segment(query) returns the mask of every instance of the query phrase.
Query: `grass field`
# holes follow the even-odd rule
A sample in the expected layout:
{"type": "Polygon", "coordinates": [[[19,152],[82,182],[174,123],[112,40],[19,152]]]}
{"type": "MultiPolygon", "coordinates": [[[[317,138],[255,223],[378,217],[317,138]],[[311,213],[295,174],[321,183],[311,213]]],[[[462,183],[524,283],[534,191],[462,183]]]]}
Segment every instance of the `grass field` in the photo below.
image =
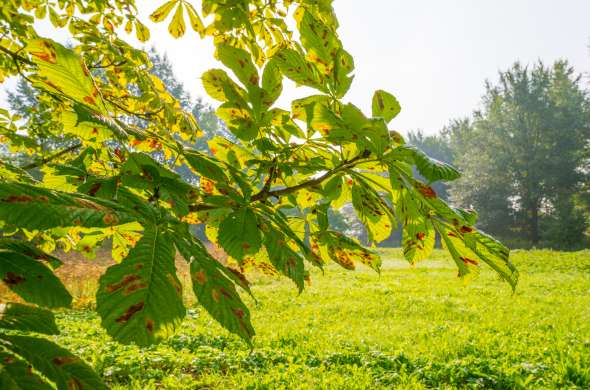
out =
{"type": "Polygon", "coordinates": [[[289,280],[257,277],[254,290],[259,302],[251,305],[257,334],[253,352],[241,341],[225,332],[201,309],[193,306],[177,335],[160,345],[145,349],[120,345],[110,340],[100,328],[96,315],[89,311],[79,310],[60,313],[59,321],[63,331],[55,340],[79,354],[97,369],[114,389],[152,389],[239,388],[262,389],[294,388],[298,389],[481,388],[507,389],[518,388],[590,388],[590,251],[567,253],[544,251],[515,251],[511,257],[521,272],[521,281],[515,294],[486,268],[479,278],[466,285],[456,278],[456,269],[441,251],[435,252],[433,259],[412,269],[395,250],[383,250],[384,265],[381,277],[366,268],[349,273],[331,265],[323,274],[313,272],[311,285],[299,296],[289,280]]]}

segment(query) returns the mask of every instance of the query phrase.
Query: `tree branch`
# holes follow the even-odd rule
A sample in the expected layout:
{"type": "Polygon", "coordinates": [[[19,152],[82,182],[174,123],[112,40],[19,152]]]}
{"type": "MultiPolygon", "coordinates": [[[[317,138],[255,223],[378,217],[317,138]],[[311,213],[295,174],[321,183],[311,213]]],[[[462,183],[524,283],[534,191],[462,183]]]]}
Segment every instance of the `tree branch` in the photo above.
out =
{"type": "Polygon", "coordinates": [[[360,154],[348,161],[344,161],[338,166],[333,169],[328,171],[319,177],[305,181],[297,185],[271,191],[261,191],[252,197],[250,201],[258,201],[267,199],[269,197],[280,197],[297,191],[306,188],[315,186],[320,184],[327,179],[339,172],[346,169],[353,167],[360,162],[364,158],[368,157],[367,152],[360,154]]]}
{"type": "Polygon", "coordinates": [[[74,151],[82,146],[82,143],[77,143],[66,148],[49,156],[35,162],[26,165],[19,168],[26,170],[30,170],[44,165],[49,162],[58,158],[67,153],[74,151]]]}
{"type": "MultiPolygon", "coordinates": [[[[276,175],[276,165],[272,166],[269,172],[269,175],[262,189],[251,198],[251,202],[264,201],[270,197],[280,197],[297,191],[306,188],[315,186],[320,184],[327,179],[340,172],[349,168],[351,168],[360,163],[369,156],[370,152],[366,151],[347,161],[344,161],[339,165],[333,169],[326,172],[317,178],[308,180],[294,186],[278,189],[273,191],[269,190],[273,180],[276,175]]],[[[220,206],[207,204],[196,204],[188,206],[191,212],[205,211],[220,208],[220,206]]]]}

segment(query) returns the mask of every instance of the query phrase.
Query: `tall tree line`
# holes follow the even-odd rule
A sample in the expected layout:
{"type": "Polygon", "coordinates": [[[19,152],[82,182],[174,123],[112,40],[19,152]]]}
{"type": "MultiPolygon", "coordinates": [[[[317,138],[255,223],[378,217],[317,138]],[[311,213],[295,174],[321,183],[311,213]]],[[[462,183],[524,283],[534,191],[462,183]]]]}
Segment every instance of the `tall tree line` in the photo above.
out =
{"type": "Polygon", "coordinates": [[[434,156],[458,167],[463,173],[463,178],[438,191],[443,196],[447,196],[458,206],[476,208],[479,212],[479,226],[516,247],[540,246],[561,249],[575,249],[589,246],[590,198],[590,101],[588,91],[584,90],[582,77],[565,61],[559,61],[550,66],[539,63],[529,67],[516,63],[509,70],[500,72],[498,83],[487,82],[480,110],[475,111],[471,117],[452,121],[439,135],[425,136],[418,132],[410,134],[410,141],[430,152],[434,156]]]}

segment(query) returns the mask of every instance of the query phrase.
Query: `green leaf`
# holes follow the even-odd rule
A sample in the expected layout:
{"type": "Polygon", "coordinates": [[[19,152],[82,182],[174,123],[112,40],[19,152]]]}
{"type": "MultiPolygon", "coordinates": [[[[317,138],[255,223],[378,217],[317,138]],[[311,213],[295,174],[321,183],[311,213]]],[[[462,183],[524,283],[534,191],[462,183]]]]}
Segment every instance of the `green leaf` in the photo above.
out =
{"type": "Polygon", "coordinates": [[[395,97],[387,92],[381,90],[377,90],[374,94],[372,101],[372,117],[381,117],[387,122],[389,122],[398,115],[401,110],[401,106],[395,97]]]}
{"type": "Polygon", "coordinates": [[[46,382],[38,375],[32,371],[29,363],[10,353],[4,351],[0,351],[0,388],[6,390],[51,390],[55,388],[46,382]]]}
{"type": "Polygon", "coordinates": [[[55,321],[54,315],[51,311],[31,306],[18,303],[2,303],[0,306],[0,328],[6,329],[41,333],[53,335],[59,334],[55,321]]]}
{"type": "Polygon", "coordinates": [[[221,247],[225,250],[228,255],[239,261],[247,254],[257,253],[260,248],[262,240],[260,230],[257,225],[257,216],[250,208],[244,207],[235,211],[226,217],[219,225],[218,242],[221,247]]]}
{"type": "Polygon", "coordinates": [[[431,221],[429,219],[422,217],[415,219],[409,219],[407,223],[403,225],[403,236],[402,240],[403,252],[406,259],[412,264],[425,259],[432,253],[435,243],[435,231],[431,221]]]}
{"type": "Polygon", "coordinates": [[[358,178],[354,182],[352,188],[352,204],[359,218],[368,230],[370,241],[380,242],[386,240],[391,235],[392,229],[392,221],[388,207],[378,193],[367,185],[362,179],[358,178]]]}
{"type": "Polygon", "coordinates": [[[199,175],[204,176],[214,181],[227,183],[228,179],[223,168],[223,165],[219,161],[196,150],[185,148],[184,155],[189,164],[199,175]]]}
{"type": "Polygon", "coordinates": [[[323,95],[313,95],[305,98],[299,99],[293,101],[291,107],[292,114],[294,119],[298,119],[307,123],[310,122],[313,117],[314,107],[317,104],[325,105],[326,106],[329,104],[330,100],[329,96],[323,95]]]}
{"type": "Polygon", "coordinates": [[[26,50],[31,56],[33,61],[38,67],[36,74],[39,78],[41,87],[51,92],[60,94],[81,104],[88,106],[101,112],[106,112],[98,91],[83,60],[72,50],[65,47],[49,39],[32,39],[27,42],[26,50]]]}
{"type": "Polygon", "coordinates": [[[56,384],[58,390],[83,389],[89,389],[98,390],[107,388],[92,368],[85,363],[80,359],[65,349],[47,340],[33,337],[0,334],[0,345],[6,349],[21,357],[37,371],[56,384]]]}
{"type": "Polygon", "coordinates": [[[121,168],[121,180],[124,185],[130,187],[144,190],[148,190],[149,196],[156,194],[158,198],[168,203],[171,207],[178,215],[183,216],[189,212],[188,203],[192,187],[188,184],[175,172],[168,169],[156,161],[150,156],[144,153],[131,153],[126,161],[121,168]]]}
{"type": "Polygon", "coordinates": [[[501,278],[508,282],[514,291],[519,280],[519,274],[517,270],[509,260],[509,249],[492,237],[485,233],[468,226],[462,226],[457,233],[463,235],[465,241],[465,245],[473,251],[482,260],[499,274],[501,278]]]}
{"type": "Polygon", "coordinates": [[[141,346],[152,344],[172,335],[184,316],[185,310],[182,300],[182,287],[177,277],[174,259],[175,253],[171,235],[163,231],[162,227],[149,225],[144,227],[144,235],[121,263],[111,266],[100,279],[97,295],[97,311],[101,317],[103,326],[112,337],[123,343],[135,343],[141,346]]]}
{"type": "Polygon", "coordinates": [[[85,141],[91,141],[99,143],[113,138],[113,131],[106,125],[95,120],[89,121],[85,120],[86,118],[82,117],[75,112],[71,111],[62,113],[61,117],[61,121],[63,125],[64,133],[73,135],[85,141]]]}
{"type": "Polygon", "coordinates": [[[107,227],[134,221],[126,212],[124,208],[115,203],[79,194],[69,194],[20,183],[0,183],[0,220],[13,225],[31,230],[42,230],[57,227],[79,226],[86,227],[107,227]]]}
{"type": "Polygon", "coordinates": [[[271,107],[281,94],[283,88],[282,84],[283,76],[280,70],[279,66],[275,60],[270,60],[265,67],[262,76],[262,83],[263,95],[262,102],[265,107],[271,107]]]}
{"type": "MultiPolygon", "coordinates": [[[[228,269],[211,257],[203,246],[192,238],[175,239],[178,250],[190,264],[190,272],[194,292],[199,302],[209,313],[213,318],[229,331],[238,335],[249,343],[255,332],[251,323],[249,310],[242,301],[235,287],[237,274],[228,275],[228,269]]],[[[238,277],[238,285],[243,285],[244,281],[238,277]]]]}
{"type": "Polygon", "coordinates": [[[268,230],[265,233],[264,243],[270,261],[277,270],[295,282],[300,292],[304,290],[304,282],[305,272],[303,259],[289,244],[289,240],[279,231],[272,227],[268,226],[268,230]]]}
{"type": "Polygon", "coordinates": [[[355,261],[358,261],[368,266],[378,272],[380,272],[381,260],[377,254],[363,247],[352,239],[338,232],[329,230],[322,233],[318,236],[318,242],[327,247],[328,253],[332,260],[346,269],[355,270],[355,261]]]}
{"type": "Polygon", "coordinates": [[[317,19],[303,7],[299,7],[294,16],[297,22],[302,44],[307,51],[306,59],[315,64],[320,72],[327,76],[332,75],[334,71],[337,51],[341,48],[341,44],[334,30],[329,27],[328,25],[317,19]]]}
{"type": "Polygon", "coordinates": [[[224,43],[217,46],[217,54],[221,62],[230,69],[231,69],[241,83],[249,89],[253,87],[258,87],[259,83],[259,77],[257,68],[253,63],[250,54],[246,51],[224,43]]]}
{"type": "Polygon", "coordinates": [[[26,252],[22,253],[6,249],[0,249],[0,278],[5,285],[26,301],[32,303],[51,308],[60,307],[70,307],[72,298],[61,282],[50,269],[45,266],[35,259],[33,253],[26,252]]]}
{"type": "Polygon", "coordinates": [[[394,149],[389,153],[387,158],[400,160],[415,164],[418,171],[424,178],[430,182],[440,181],[438,180],[450,181],[458,179],[461,175],[455,168],[448,164],[430,157],[420,150],[413,146],[409,145],[403,145],[394,149]]]}
{"type": "Polygon", "coordinates": [[[326,200],[335,200],[339,198],[342,192],[343,186],[343,179],[342,175],[336,175],[325,182],[323,189],[323,193],[326,200]]]}
{"type": "Polygon", "coordinates": [[[346,93],[349,89],[353,80],[354,76],[348,76],[354,69],[354,61],[352,56],[348,52],[343,49],[339,49],[336,56],[335,60],[336,72],[335,78],[336,90],[335,90],[337,98],[342,98],[346,93]]]}
{"type": "Polygon", "coordinates": [[[283,48],[276,53],[273,59],[275,59],[282,73],[297,84],[311,87],[326,93],[328,92],[323,83],[322,77],[316,67],[305,59],[305,57],[295,50],[288,48],[283,48]]]}
{"type": "Polygon", "coordinates": [[[256,125],[251,111],[247,106],[239,104],[235,101],[223,103],[217,110],[216,113],[220,119],[224,120],[230,131],[238,138],[245,141],[250,141],[256,138],[259,133],[259,129],[256,125]]]}
{"type": "Polygon", "coordinates": [[[4,249],[16,252],[21,253],[38,261],[46,264],[50,268],[54,270],[58,268],[63,265],[63,262],[59,259],[53,256],[49,255],[43,251],[34,246],[32,243],[20,240],[7,238],[0,238],[0,249],[4,249]]]}
{"type": "Polygon", "coordinates": [[[221,102],[234,101],[244,102],[243,100],[246,95],[245,91],[234,82],[227,74],[224,70],[218,69],[211,69],[203,74],[202,79],[203,86],[206,92],[213,98],[221,102]]]}
{"type": "Polygon", "coordinates": [[[458,276],[463,278],[468,276],[477,275],[479,272],[479,267],[478,256],[471,249],[467,247],[463,238],[449,225],[437,221],[433,221],[434,226],[441,238],[442,244],[449,252],[459,270],[458,276]]]}

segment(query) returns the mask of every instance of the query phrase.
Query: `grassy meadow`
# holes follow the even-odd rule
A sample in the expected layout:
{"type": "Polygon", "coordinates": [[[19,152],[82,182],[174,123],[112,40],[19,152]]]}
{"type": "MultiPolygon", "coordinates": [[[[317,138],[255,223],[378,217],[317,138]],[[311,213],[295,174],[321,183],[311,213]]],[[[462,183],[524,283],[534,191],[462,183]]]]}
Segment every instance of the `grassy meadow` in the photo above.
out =
{"type": "Polygon", "coordinates": [[[324,274],[313,272],[310,285],[300,296],[289,279],[254,275],[254,292],[259,302],[250,301],[256,332],[253,350],[217,325],[204,311],[194,304],[177,335],[159,345],[144,349],[120,345],[110,340],[99,326],[98,317],[86,308],[92,306],[91,296],[100,268],[69,278],[67,272],[62,274],[77,299],[78,309],[59,313],[62,334],[52,338],[80,355],[96,369],[114,389],[237,389],[355,389],[490,388],[495,389],[532,388],[590,388],[590,252],[514,251],[512,257],[521,274],[521,281],[515,294],[488,269],[483,269],[479,277],[466,285],[458,279],[453,264],[442,251],[436,251],[431,259],[411,268],[402,258],[399,250],[382,250],[384,265],[380,276],[365,267],[351,273],[331,264],[324,274]]]}

